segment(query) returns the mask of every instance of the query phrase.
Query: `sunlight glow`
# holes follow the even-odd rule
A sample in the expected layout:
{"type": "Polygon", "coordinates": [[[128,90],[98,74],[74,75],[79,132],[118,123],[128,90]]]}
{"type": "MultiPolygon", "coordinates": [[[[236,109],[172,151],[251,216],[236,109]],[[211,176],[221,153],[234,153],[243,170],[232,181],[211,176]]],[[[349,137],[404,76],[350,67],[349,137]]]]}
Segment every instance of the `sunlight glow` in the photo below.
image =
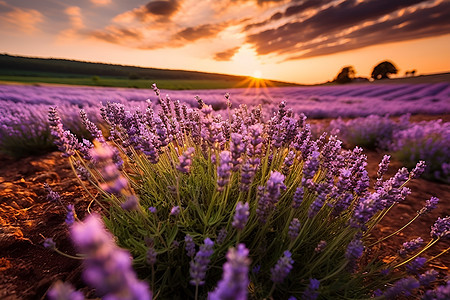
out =
{"type": "Polygon", "coordinates": [[[252,77],[255,78],[259,79],[262,78],[262,72],[259,70],[255,70],[253,73],[252,77]]]}

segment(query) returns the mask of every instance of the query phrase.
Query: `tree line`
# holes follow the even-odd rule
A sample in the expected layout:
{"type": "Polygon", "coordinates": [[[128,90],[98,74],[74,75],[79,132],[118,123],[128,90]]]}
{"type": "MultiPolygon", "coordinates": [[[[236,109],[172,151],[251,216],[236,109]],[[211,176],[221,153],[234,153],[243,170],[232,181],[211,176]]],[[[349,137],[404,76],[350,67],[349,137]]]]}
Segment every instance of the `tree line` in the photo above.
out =
{"type": "MultiPolygon", "coordinates": [[[[374,67],[370,77],[374,80],[388,79],[391,74],[398,74],[398,68],[391,62],[386,60],[386,61],[381,62],[374,67]]],[[[340,84],[349,83],[355,81],[355,80],[368,81],[368,79],[363,77],[355,78],[356,72],[353,66],[344,66],[338,74],[334,79],[333,82],[340,83],[340,84]]],[[[415,75],[416,69],[407,74],[411,74],[412,77],[415,75]]]]}

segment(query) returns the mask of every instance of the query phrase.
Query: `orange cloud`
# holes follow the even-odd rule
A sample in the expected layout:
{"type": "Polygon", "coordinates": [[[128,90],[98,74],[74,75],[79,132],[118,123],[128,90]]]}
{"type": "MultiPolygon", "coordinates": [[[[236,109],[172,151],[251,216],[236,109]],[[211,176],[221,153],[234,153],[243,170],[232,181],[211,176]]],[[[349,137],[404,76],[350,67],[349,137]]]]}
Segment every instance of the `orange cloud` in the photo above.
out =
{"type": "Polygon", "coordinates": [[[110,0],[91,0],[92,3],[97,6],[104,6],[110,4],[111,4],[112,1],[110,0]]]}
{"type": "Polygon", "coordinates": [[[69,6],[71,7],[67,7],[64,11],[65,13],[69,18],[69,20],[71,27],[60,32],[59,37],[57,38],[64,40],[72,39],[78,36],[80,32],[85,26],[83,20],[81,11],[80,7],[74,6],[69,6]]]}
{"type": "Polygon", "coordinates": [[[230,49],[229,49],[222,52],[215,53],[214,58],[214,60],[219,61],[229,61],[237,52],[240,48],[241,47],[235,47],[230,49]]]}
{"type": "Polygon", "coordinates": [[[27,34],[32,34],[38,30],[37,24],[44,22],[44,18],[42,14],[38,11],[33,9],[23,9],[12,6],[3,1],[0,1],[0,6],[2,13],[0,13],[0,24],[5,27],[17,29],[27,34]]]}

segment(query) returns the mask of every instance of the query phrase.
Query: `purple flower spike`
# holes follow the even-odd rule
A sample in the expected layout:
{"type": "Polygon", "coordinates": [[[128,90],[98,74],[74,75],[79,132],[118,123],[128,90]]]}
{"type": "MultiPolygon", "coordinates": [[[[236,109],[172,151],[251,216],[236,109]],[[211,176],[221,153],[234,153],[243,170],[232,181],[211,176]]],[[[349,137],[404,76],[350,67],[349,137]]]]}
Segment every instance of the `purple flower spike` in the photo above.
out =
{"type": "Polygon", "coordinates": [[[417,249],[422,245],[423,241],[424,240],[420,237],[417,238],[412,240],[404,243],[403,242],[402,247],[399,251],[399,255],[403,257],[407,254],[417,249]]]}
{"type": "Polygon", "coordinates": [[[47,296],[49,300],[83,300],[85,299],[83,294],[79,291],[75,291],[75,290],[71,284],[66,283],[59,281],[57,281],[51,288],[47,294],[47,296]]]}
{"type": "Polygon", "coordinates": [[[67,225],[71,225],[75,222],[75,218],[76,214],[75,212],[74,205],[70,204],[67,207],[67,213],[65,221],[67,225]]]}
{"type": "Polygon", "coordinates": [[[294,241],[297,237],[299,233],[299,230],[301,225],[298,219],[296,218],[294,218],[291,222],[289,226],[288,235],[291,241],[294,241]]]}
{"type": "Polygon", "coordinates": [[[295,192],[293,197],[293,201],[292,206],[294,209],[299,208],[303,200],[304,192],[304,191],[303,187],[298,187],[295,192]]]}
{"type": "Polygon", "coordinates": [[[132,260],[128,252],[120,248],[115,244],[113,236],[105,229],[100,217],[94,214],[87,217],[84,222],[78,222],[73,225],[70,230],[72,239],[77,249],[82,253],[86,255],[84,262],[84,270],[83,275],[84,279],[90,286],[94,287],[99,295],[105,299],[125,299],[148,300],[152,298],[152,294],[149,290],[147,285],[138,280],[131,266],[132,260]]]}
{"type": "Polygon", "coordinates": [[[410,178],[413,179],[420,177],[425,170],[426,166],[426,165],[425,161],[419,161],[416,165],[414,169],[412,170],[410,174],[410,178]]]}
{"type": "Polygon", "coordinates": [[[318,290],[320,285],[320,281],[316,279],[312,278],[308,286],[304,292],[303,295],[302,299],[307,300],[316,300],[319,294],[317,290],[318,290]]]}
{"type": "Polygon", "coordinates": [[[314,251],[317,253],[319,253],[323,251],[327,245],[327,242],[323,240],[321,240],[316,247],[314,251]]]}
{"type": "Polygon", "coordinates": [[[46,190],[48,194],[47,197],[46,197],[49,202],[59,202],[60,200],[60,195],[56,192],[53,191],[50,186],[46,183],[44,183],[44,187],[46,190]]]}
{"type": "Polygon", "coordinates": [[[176,167],[178,171],[187,174],[191,171],[190,170],[192,163],[192,159],[195,148],[191,147],[190,146],[179,158],[180,164],[176,167]]]}
{"type": "Polygon", "coordinates": [[[172,207],[170,214],[170,216],[178,216],[180,212],[180,208],[179,206],[176,206],[172,207]]]}
{"type": "Polygon", "coordinates": [[[419,276],[419,281],[422,286],[429,286],[432,282],[436,280],[437,276],[439,273],[433,269],[429,270],[426,271],[426,272],[420,275],[419,276]]]}
{"type": "Polygon", "coordinates": [[[443,300],[450,299],[450,280],[446,282],[446,285],[441,285],[439,286],[435,289],[426,291],[426,292],[422,299],[425,300],[443,300]]]}
{"type": "Polygon", "coordinates": [[[46,248],[50,248],[52,249],[56,247],[56,244],[52,238],[46,238],[43,243],[43,246],[46,248]]]}
{"type": "Polygon", "coordinates": [[[379,165],[379,168],[377,173],[377,177],[381,179],[386,172],[387,172],[390,161],[390,155],[384,155],[383,159],[382,160],[379,165]]]}
{"type": "Polygon", "coordinates": [[[399,280],[391,287],[385,291],[384,296],[388,299],[396,299],[396,297],[402,295],[407,296],[411,296],[411,291],[421,286],[420,285],[420,284],[415,278],[411,277],[406,277],[404,278],[399,280]]]}
{"type": "Polygon", "coordinates": [[[209,294],[208,300],[223,300],[228,299],[243,300],[247,299],[249,281],[248,276],[250,261],[248,257],[249,251],[244,244],[238,244],[237,249],[233,248],[230,248],[227,253],[227,261],[224,265],[222,279],[218,284],[215,290],[209,294]]]}
{"type": "Polygon", "coordinates": [[[214,243],[210,238],[206,238],[203,245],[201,245],[199,250],[195,256],[194,260],[190,261],[190,273],[191,279],[190,284],[197,286],[202,285],[206,282],[204,281],[210,260],[210,257],[213,253],[213,249],[214,243]]]}
{"type": "Polygon", "coordinates": [[[413,275],[419,273],[420,269],[423,267],[427,260],[426,258],[422,257],[418,257],[405,266],[408,273],[413,275]]]}
{"type": "Polygon", "coordinates": [[[430,233],[431,237],[436,238],[447,238],[450,234],[450,216],[446,216],[448,217],[442,218],[439,217],[431,228],[431,232],[430,233]]]}
{"type": "Polygon", "coordinates": [[[438,202],[439,202],[439,198],[435,197],[432,197],[428,200],[426,200],[426,204],[425,205],[418,213],[421,215],[425,214],[429,212],[430,212],[436,208],[437,208],[438,202]]]}
{"type": "Polygon", "coordinates": [[[219,191],[223,191],[225,186],[228,184],[230,175],[231,175],[231,152],[227,151],[222,151],[219,156],[220,158],[220,164],[217,168],[217,179],[218,189],[219,191]]]}
{"type": "Polygon", "coordinates": [[[249,214],[249,203],[247,202],[243,205],[242,202],[238,202],[236,208],[236,210],[232,224],[232,226],[238,230],[243,230],[248,220],[249,214]]]}
{"type": "Polygon", "coordinates": [[[291,270],[292,270],[294,261],[291,257],[291,252],[287,250],[283,253],[283,256],[279,259],[277,263],[271,270],[271,280],[275,283],[282,283],[286,277],[287,277],[291,270]]]}
{"type": "Polygon", "coordinates": [[[147,251],[146,257],[146,261],[149,265],[153,266],[156,262],[157,258],[157,253],[152,245],[151,245],[147,251]]]}
{"type": "Polygon", "coordinates": [[[148,209],[150,213],[155,214],[157,213],[157,209],[156,208],[152,206],[153,207],[149,207],[149,209],[148,209]]]}
{"type": "Polygon", "coordinates": [[[347,258],[348,262],[348,266],[351,272],[355,270],[357,265],[357,261],[363,254],[364,250],[364,246],[362,242],[361,241],[359,236],[357,236],[348,244],[345,256],[347,258]]]}
{"type": "Polygon", "coordinates": [[[193,257],[194,256],[196,251],[195,246],[195,244],[192,238],[189,234],[186,234],[185,239],[185,246],[186,252],[189,257],[193,257]]]}

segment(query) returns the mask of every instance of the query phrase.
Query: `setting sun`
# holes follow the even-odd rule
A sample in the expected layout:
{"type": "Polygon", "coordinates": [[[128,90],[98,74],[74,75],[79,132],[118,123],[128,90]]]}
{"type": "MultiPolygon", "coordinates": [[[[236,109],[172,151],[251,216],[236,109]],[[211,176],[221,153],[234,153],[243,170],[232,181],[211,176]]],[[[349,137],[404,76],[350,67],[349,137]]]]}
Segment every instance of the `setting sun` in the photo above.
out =
{"type": "Polygon", "coordinates": [[[259,79],[262,78],[262,72],[259,70],[255,70],[253,73],[252,77],[255,78],[259,79]]]}

